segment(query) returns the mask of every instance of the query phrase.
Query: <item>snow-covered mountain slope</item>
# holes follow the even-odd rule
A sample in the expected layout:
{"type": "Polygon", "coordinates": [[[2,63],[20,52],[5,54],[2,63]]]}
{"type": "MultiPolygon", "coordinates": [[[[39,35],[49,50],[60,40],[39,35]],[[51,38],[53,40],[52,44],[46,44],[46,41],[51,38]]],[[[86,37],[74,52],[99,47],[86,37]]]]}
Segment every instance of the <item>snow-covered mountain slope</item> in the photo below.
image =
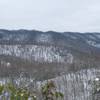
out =
{"type": "Polygon", "coordinates": [[[14,30],[10,31],[6,30],[0,30],[0,44],[5,44],[3,45],[8,44],[13,45],[22,44],[26,45],[27,44],[39,45],[50,46],[55,46],[60,48],[65,47],[67,47],[69,50],[71,47],[71,51],[73,49],[81,52],[88,53],[90,54],[91,52],[97,55],[98,57],[100,54],[100,33],[86,33],[88,34],[84,33],[85,34],[79,33],[66,32],[60,33],[51,31],[45,32],[38,31],[30,30],[32,31],[24,30],[14,30]]]}
{"type": "MultiPolygon", "coordinates": [[[[56,85],[57,86],[57,90],[64,94],[64,99],[62,100],[95,100],[94,97],[95,96],[97,95],[93,95],[94,87],[95,87],[93,83],[98,76],[99,74],[100,76],[100,70],[94,69],[89,69],[87,70],[82,70],[74,73],[70,73],[62,76],[51,79],[56,85]]],[[[42,82],[38,82],[38,84],[36,86],[40,87],[42,83],[43,85],[46,81],[44,83],[42,82]]],[[[42,96],[38,96],[40,100],[41,97],[42,96]]],[[[98,98],[97,100],[99,100],[98,98]]]]}
{"type": "Polygon", "coordinates": [[[85,68],[95,67],[99,67],[100,63],[100,33],[87,33],[81,34],[83,33],[62,32],[63,33],[58,32],[48,31],[49,32],[44,32],[32,30],[11,30],[13,31],[5,30],[0,30],[0,69],[2,69],[2,62],[4,63],[3,66],[5,66],[4,69],[5,70],[7,66],[7,62],[9,64],[12,70],[15,70],[12,68],[16,68],[16,72],[20,71],[27,71],[35,73],[34,75],[38,75],[38,70],[40,67],[40,70],[41,74],[42,75],[43,73],[43,71],[41,71],[42,70],[45,70],[44,76],[43,76],[40,76],[43,78],[48,72],[50,74],[46,77],[53,77],[53,75],[56,76],[59,74],[66,73],[70,70],[70,71],[74,71],[85,68]],[[28,67],[31,66],[30,70],[28,70],[28,67]],[[14,60],[10,60],[9,62],[9,59],[16,59],[14,60]],[[20,64],[16,64],[16,60],[18,63],[20,64]],[[35,70],[32,69],[36,68],[35,69],[35,70]],[[22,63],[24,62],[25,64],[22,63]]]}
{"type": "Polygon", "coordinates": [[[6,55],[13,56],[29,60],[32,62],[33,61],[37,61],[42,63],[43,62],[48,62],[53,63],[51,62],[65,63],[63,62],[67,63],[71,63],[69,64],[73,63],[73,57],[71,53],[66,50],[58,48],[58,47],[49,46],[45,46],[41,45],[43,46],[39,45],[41,46],[35,45],[0,45],[0,55],[6,55]]]}
{"type": "Polygon", "coordinates": [[[75,46],[79,45],[79,46],[81,45],[85,47],[83,48],[88,47],[88,48],[91,47],[97,48],[93,46],[95,45],[91,45],[87,42],[89,41],[94,42],[96,44],[100,44],[100,33],[86,33],[88,34],[84,33],[85,34],[79,33],[65,32],[61,33],[50,31],[46,32],[36,31],[32,30],[34,31],[30,30],[32,31],[24,30],[14,30],[10,31],[6,30],[0,30],[0,44],[4,43],[5,44],[18,44],[18,43],[22,44],[20,43],[25,44],[29,44],[27,43],[32,44],[37,43],[42,44],[40,43],[45,44],[43,43],[48,44],[58,45],[65,46],[70,46],[77,45],[75,46]]]}

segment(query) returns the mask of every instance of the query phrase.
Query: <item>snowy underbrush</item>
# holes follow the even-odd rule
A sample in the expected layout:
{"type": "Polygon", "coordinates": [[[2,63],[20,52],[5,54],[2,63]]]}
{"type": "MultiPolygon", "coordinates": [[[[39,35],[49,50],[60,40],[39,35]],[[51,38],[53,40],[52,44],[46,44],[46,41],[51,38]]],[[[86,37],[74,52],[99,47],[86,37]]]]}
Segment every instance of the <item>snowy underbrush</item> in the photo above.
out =
{"type": "MultiPolygon", "coordinates": [[[[92,94],[94,90],[93,90],[95,86],[94,81],[100,78],[100,70],[92,68],[93,69],[87,69],[81,70],[77,72],[72,72],[65,75],[60,76],[55,78],[43,81],[37,81],[33,78],[27,78],[23,76],[25,75],[20,75],[20,77],[18,78],[1,78],[0,81],[0,100],[36,100],[34,99],[38,100],[93,100],[93,96],[92,94]],[[14,98],[18,97],[18,99],[11,99],[11,97],[14,98]],[[53,99],[48,99],[51,97],[53,97],[53,99]],[[25,99],[24,97],[25,95],[25,99]],[[59,99],[58,98],[59,96],[59,99]]],[[[97,88],[96,88],[97,90],[99,89],[97,88]]]]}

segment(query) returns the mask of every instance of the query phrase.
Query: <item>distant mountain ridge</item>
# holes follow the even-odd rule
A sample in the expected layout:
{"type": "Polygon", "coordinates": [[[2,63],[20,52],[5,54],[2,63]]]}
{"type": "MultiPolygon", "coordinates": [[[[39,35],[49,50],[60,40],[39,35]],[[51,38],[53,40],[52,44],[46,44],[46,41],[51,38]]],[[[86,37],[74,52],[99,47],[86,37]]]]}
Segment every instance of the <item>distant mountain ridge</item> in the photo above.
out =
{"type": "MultiPolygon", "coordinates": [[[[66,73],[69,71],[73,71],[86,68],[95,67],[99,67],[100,63],[100,33],[89,33],[85,34],[74,32],[57,32],[51,31],[45,32],[33,30],[11,30],[13,31],[7,30],[0,30],[0,69],[8,67],[6,65],[9,61],[10,65],[11,66],[7,68],[9,69],[7,70],[3,70],[7,75],[7,71],[8,72],[12,73],[12,71],[10,72],[10,70],[14,70],[16,69],[16,71],[13,71],[15,73],[13,74],[18,73],[24,71],[24,72],[28,72],[38,76],[39,72],[40,72],[42,76],[41,75],[42,79],[45,75],[46,74],[48,74],[48,77],[53,77],[58,75],[59,74],[66,73]],[[45,70],[44,74],[43,71],[43,70],[45,70]]],[[[0,72],[3,76],[2,72],[0,72]]]]}
{"type": "Polygon", "coordinates": [[[92,47],[94,42],[94,45],[98,48],[100,48],[98,45],[99,45],[100,41],[100,33],[84,33],[84,34],[77,32],[59,32],[49,31],[45,32],[33,30],[11,30],[13,31],[7,30],[2,30],[4,29],[0,30],[0,43],[2,42],[6,42],[10,43],[8,42],[12,41],[16,43],[17,42],[30,43],[39,42],[48,43],[53,42],[53,45],[55,41],[59,42],[56,40],[60,40],[61,42],[61,40],[65,42],[69,39],[68,38],[71,40],[76,41],[80,41],[81,43],[81,41],[85,43],[88,43],[88,45],[92,45],[92,47]]]}
{"type": "Polygon", "coordinates": [[[35,44],[48,45],[52,45],[70,47],[75,48],[76,46],[78,50],[78,47],[80,51],[82,50],[83,52],[83,50],[87,52],[87,51],[91,52],[91,50],[98,52],[99,52],[100,48],[100,33],[87,33],[87,34],[68,32],[61,32],[63,33],[51,31],[45,32],[38,31],[32,30],[28,31],[30,30],[11,30],[13,31],[5,30],[0,30],[0,44],[35,44]]]}

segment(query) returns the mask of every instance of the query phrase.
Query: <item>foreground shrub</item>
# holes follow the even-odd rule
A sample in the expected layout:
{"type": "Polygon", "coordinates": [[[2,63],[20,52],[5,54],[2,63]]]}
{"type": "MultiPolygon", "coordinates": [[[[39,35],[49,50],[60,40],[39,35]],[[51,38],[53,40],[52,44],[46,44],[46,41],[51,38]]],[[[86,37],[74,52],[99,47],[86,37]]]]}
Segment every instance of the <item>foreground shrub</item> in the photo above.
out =
{"type": "Polygon", "coordinates": [[[18,88],[12,84],[10,83],[6,85],[0,85],[0,95],[2,99],[3,100],[7,100],[4,98],[7,98],[8,99],[9,98],[11,100],[29,100],[30,97],[30,100],[36,100],[36,95],[35,97],[34,93],[32,93],[26,88],[18,88]],[[8,98],[6,97],[8,96],[3,94],[6,94],[4,93],[9,94],[8,98]]]}
{"type": "Polygon", "coordinates": [[[63,98],[63,94],[62,93],[57,91],[56,87],[53,81],[51,81],[47,82],[47,83],[43,85],[41,91],[42,89],[42,93],[44,100],[58,100],[58,97],[60,99],[61,98],[62,99],[63,98]]]}
{"type": "MultiPolygon", "coordinates": [[[[8,83],[3,85],[2,83],[0,86],[0,100],[9,100],[7,99],[12,100],[38,100],[40,99],[36,99],[41,97],[37,97],[41,95],[37,93],[39,92],[36,92],[37,89],[32,88],[34,89],[32,89],[27,86],[26,88],[26,86],[20,87],[20,85],[16,85],[15,83],[8,83]]],[[[48,81],[48,82],[42,85],[39,89],[40,93],[41,93],[43,98],[41,100],[61,100],[63,98],[63,94],[60,92],[58,92],[56,86],[53,81],[48,81]]]]}

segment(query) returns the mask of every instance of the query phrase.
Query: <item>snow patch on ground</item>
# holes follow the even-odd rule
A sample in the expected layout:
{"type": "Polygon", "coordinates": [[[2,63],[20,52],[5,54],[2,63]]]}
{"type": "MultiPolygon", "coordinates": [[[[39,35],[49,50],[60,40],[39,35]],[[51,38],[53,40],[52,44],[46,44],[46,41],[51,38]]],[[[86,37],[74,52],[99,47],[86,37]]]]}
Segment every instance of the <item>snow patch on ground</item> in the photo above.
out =
{"type": "Polygon", "coordinates": [[[87,43],[92,46],[99,48],[100,48],[100,44],[95,42],[96,41],[92,41],[88,40],[87,43]]]}
{"type": "Polygon", "coordinates": [[[52,36],[48,34],[41,34],[37,36],[36,41],[39,42],[47,42],[45,43],[51,42],[52,38],[52,36]]]}
{"type": "Polygon", "coordinates": [[[75,36],[69,36],[73,39],[77,39],[77,37],[75,36]]]}

